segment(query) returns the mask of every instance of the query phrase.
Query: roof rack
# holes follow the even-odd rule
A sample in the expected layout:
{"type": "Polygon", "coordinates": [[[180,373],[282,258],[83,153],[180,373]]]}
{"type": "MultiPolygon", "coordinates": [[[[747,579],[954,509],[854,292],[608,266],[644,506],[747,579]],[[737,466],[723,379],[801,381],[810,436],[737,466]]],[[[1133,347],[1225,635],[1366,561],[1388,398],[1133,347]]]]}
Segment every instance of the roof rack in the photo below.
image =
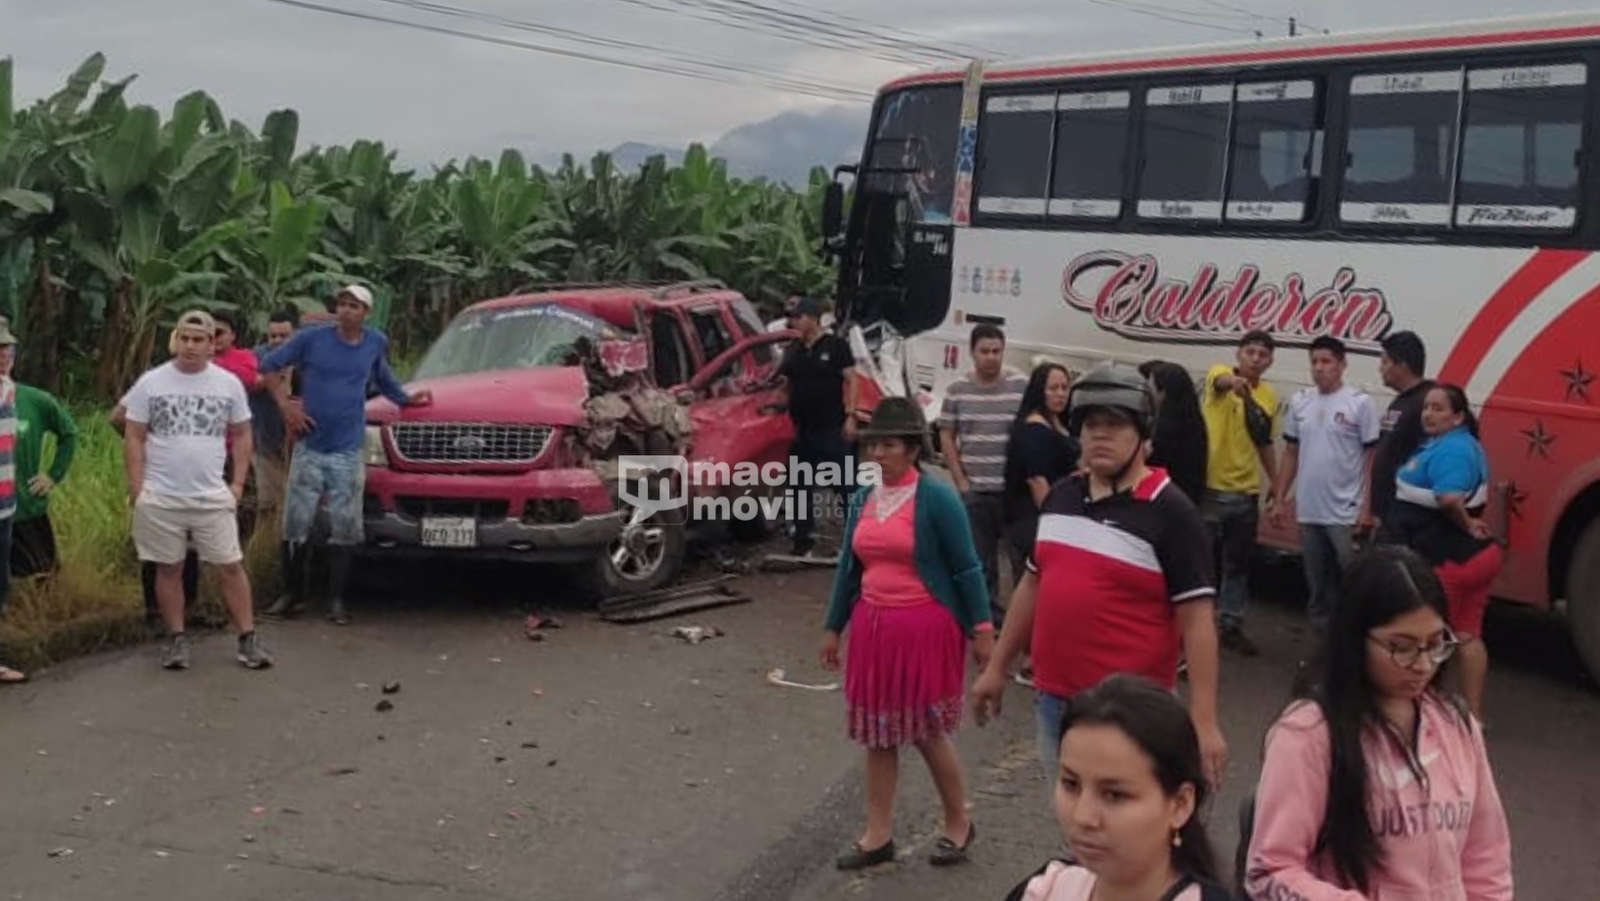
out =
{"type": "Polygon", "coordinates": [[[719,279],[699,279],[672,283],[658,289],[652,295],[653,300],[665,300],[681,294],[693,294],[705,291],[723,291],[728,289],[727,285],[719,279]]]}

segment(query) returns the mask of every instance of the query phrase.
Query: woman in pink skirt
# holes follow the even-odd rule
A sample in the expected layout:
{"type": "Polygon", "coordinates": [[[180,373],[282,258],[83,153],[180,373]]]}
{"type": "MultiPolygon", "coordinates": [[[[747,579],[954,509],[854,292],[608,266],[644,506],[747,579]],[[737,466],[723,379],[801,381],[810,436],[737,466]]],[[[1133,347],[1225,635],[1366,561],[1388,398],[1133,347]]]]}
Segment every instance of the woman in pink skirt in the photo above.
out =
{"type": "Polygon", "coordinates": [[[965,682],[965,650],[969,639],[980,670],[994,650],[989,597],[962,501],[953,488],[918,471],[927,426],[920,410],[910,399],[885,398],[860,436],[867,458],[882,469],[880,483],[862,488],[853,498],[827,616],[823,663],[830,669],[839,667],[839,636],[849,627],[846,683],[849,735],[867,748],[867,825],[859,841],[836,861],[840,869],[854,870],[894,861],[893,816],[900,748],[914,745],[927,763],[944,807],[944,829],[929,862],[939,867],[964,861],[976,832],[968,816],[960,760],[950,737],[961,720],[965,682]]]}

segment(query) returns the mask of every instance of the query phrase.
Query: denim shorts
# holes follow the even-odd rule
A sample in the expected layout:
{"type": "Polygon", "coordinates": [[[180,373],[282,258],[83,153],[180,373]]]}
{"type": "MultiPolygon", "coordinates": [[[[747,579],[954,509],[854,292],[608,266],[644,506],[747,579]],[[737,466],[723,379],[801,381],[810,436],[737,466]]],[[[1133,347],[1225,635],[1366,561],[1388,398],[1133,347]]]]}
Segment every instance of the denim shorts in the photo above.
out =
{"type": "Polygon", "coordinates": [[[363,539],[363,501],[365,470],[361,450],[327,454],[310,450],[304,444],[295,446],[290,467],[283,521],[283,540],[290,542],[308,541],[319,504],[325,504],[330,530],[329,544],[344,546],[359,545],[363,539]]]}

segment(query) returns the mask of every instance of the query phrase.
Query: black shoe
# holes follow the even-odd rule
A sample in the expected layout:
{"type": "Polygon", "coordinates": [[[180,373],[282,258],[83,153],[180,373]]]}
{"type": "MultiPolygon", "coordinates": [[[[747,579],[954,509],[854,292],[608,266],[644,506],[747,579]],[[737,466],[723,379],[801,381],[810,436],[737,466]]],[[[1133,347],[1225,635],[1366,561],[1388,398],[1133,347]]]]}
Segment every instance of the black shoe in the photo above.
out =
{"type": "Polygon", "coordinates": [[[815,543],[814,539],[800,539],[796,538],[792,544],[791,555],[798,558],[808,557],[812,555],[815,547],[815,543]]]}
{"type": "Polygon", "coordinates": [[[330,546],[329,551],[330,607],[326,618],[338,625],[349,625],[350,619],[345,605],[344,596],[353,557],[353,549],[346,546],[330,546]]]}
{"type": "Polygon", "coordinates": [[[283,573],[283,588],[278,598],[262,613],[270,618],[290,618],[304,611],[305,584],[310,553],[309,546],[304,543],[282,542],[281,561],[283,573]]]}
{"type": "Polygon", "coordinates": [[[1260,650],[1249,637],[1243,632],[1241,627],[1237,625],[1224,625],[1219,628],[1218,636],[1221,647],[1247,657],[1259,656],[1260,650]]]}
{"type": "Polygon", "coordinates": [[[855,871],[893,862],[896,858],[896,848],[892,839],[878,848],[870,851],[862,849],[859,845],[853,846],[851,850],[839,856],[836,860],[836,868],[842,871],[855,871]]]}
{"type": "Polygon", "coordinates": [[[965,842],[959,846],[947,837],[941,836],[937,842],[934,851],[930,854],[929,863],[934,866],[951,866],[968,861],[968,852],[976,836],[975,824],[969,823],[969,829],[965,842]]]}

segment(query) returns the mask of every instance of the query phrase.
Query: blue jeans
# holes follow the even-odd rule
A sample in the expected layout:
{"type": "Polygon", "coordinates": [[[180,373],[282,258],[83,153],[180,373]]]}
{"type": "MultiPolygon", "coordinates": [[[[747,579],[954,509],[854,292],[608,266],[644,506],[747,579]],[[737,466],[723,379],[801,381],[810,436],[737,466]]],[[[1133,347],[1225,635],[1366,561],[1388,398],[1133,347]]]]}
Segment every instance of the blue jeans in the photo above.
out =
{"type": "Polygon", "coordinates": [[[330,527],[329,545],[354,546],[362,542],[364,532],[362,511],[365,471],[361,450],[330,454],[312,451],[302,444],[295,447],[290,467],[283,522],[283,541],[293,543],[308,542],[319,504],[325,500],[330,527]]]}
{"type": "Polygon", "coordinates": [[[1220,619],[1224,627],[1238,627],[1243,621],[1249,598],[1249,568],[1255,545],[1259,518],[1259,499],[1257,495],[1207,490],[1200,510],[1210,529],[1218,562],[1217,570],[1219,575],[1218,608],[1220,619]]]}
{"type": "Polygon", "coordinates": [[[1320,631],[1326,629],[1337,596],[1342,575],[1354,554],[1353,527],[1349,525],[1329,525],[1301,523],[1299,527],[1304,572],[1309,592],[1308,610],[1311,626],[1320,631]]]}
{"type": "Polygon", "coordinates": [[[1061,727],[1070,699],[1042,691],[1037,692],[1036,719],[1038,750],[1049,790],[1053,794],[1059,766],[1061,727]]]}

